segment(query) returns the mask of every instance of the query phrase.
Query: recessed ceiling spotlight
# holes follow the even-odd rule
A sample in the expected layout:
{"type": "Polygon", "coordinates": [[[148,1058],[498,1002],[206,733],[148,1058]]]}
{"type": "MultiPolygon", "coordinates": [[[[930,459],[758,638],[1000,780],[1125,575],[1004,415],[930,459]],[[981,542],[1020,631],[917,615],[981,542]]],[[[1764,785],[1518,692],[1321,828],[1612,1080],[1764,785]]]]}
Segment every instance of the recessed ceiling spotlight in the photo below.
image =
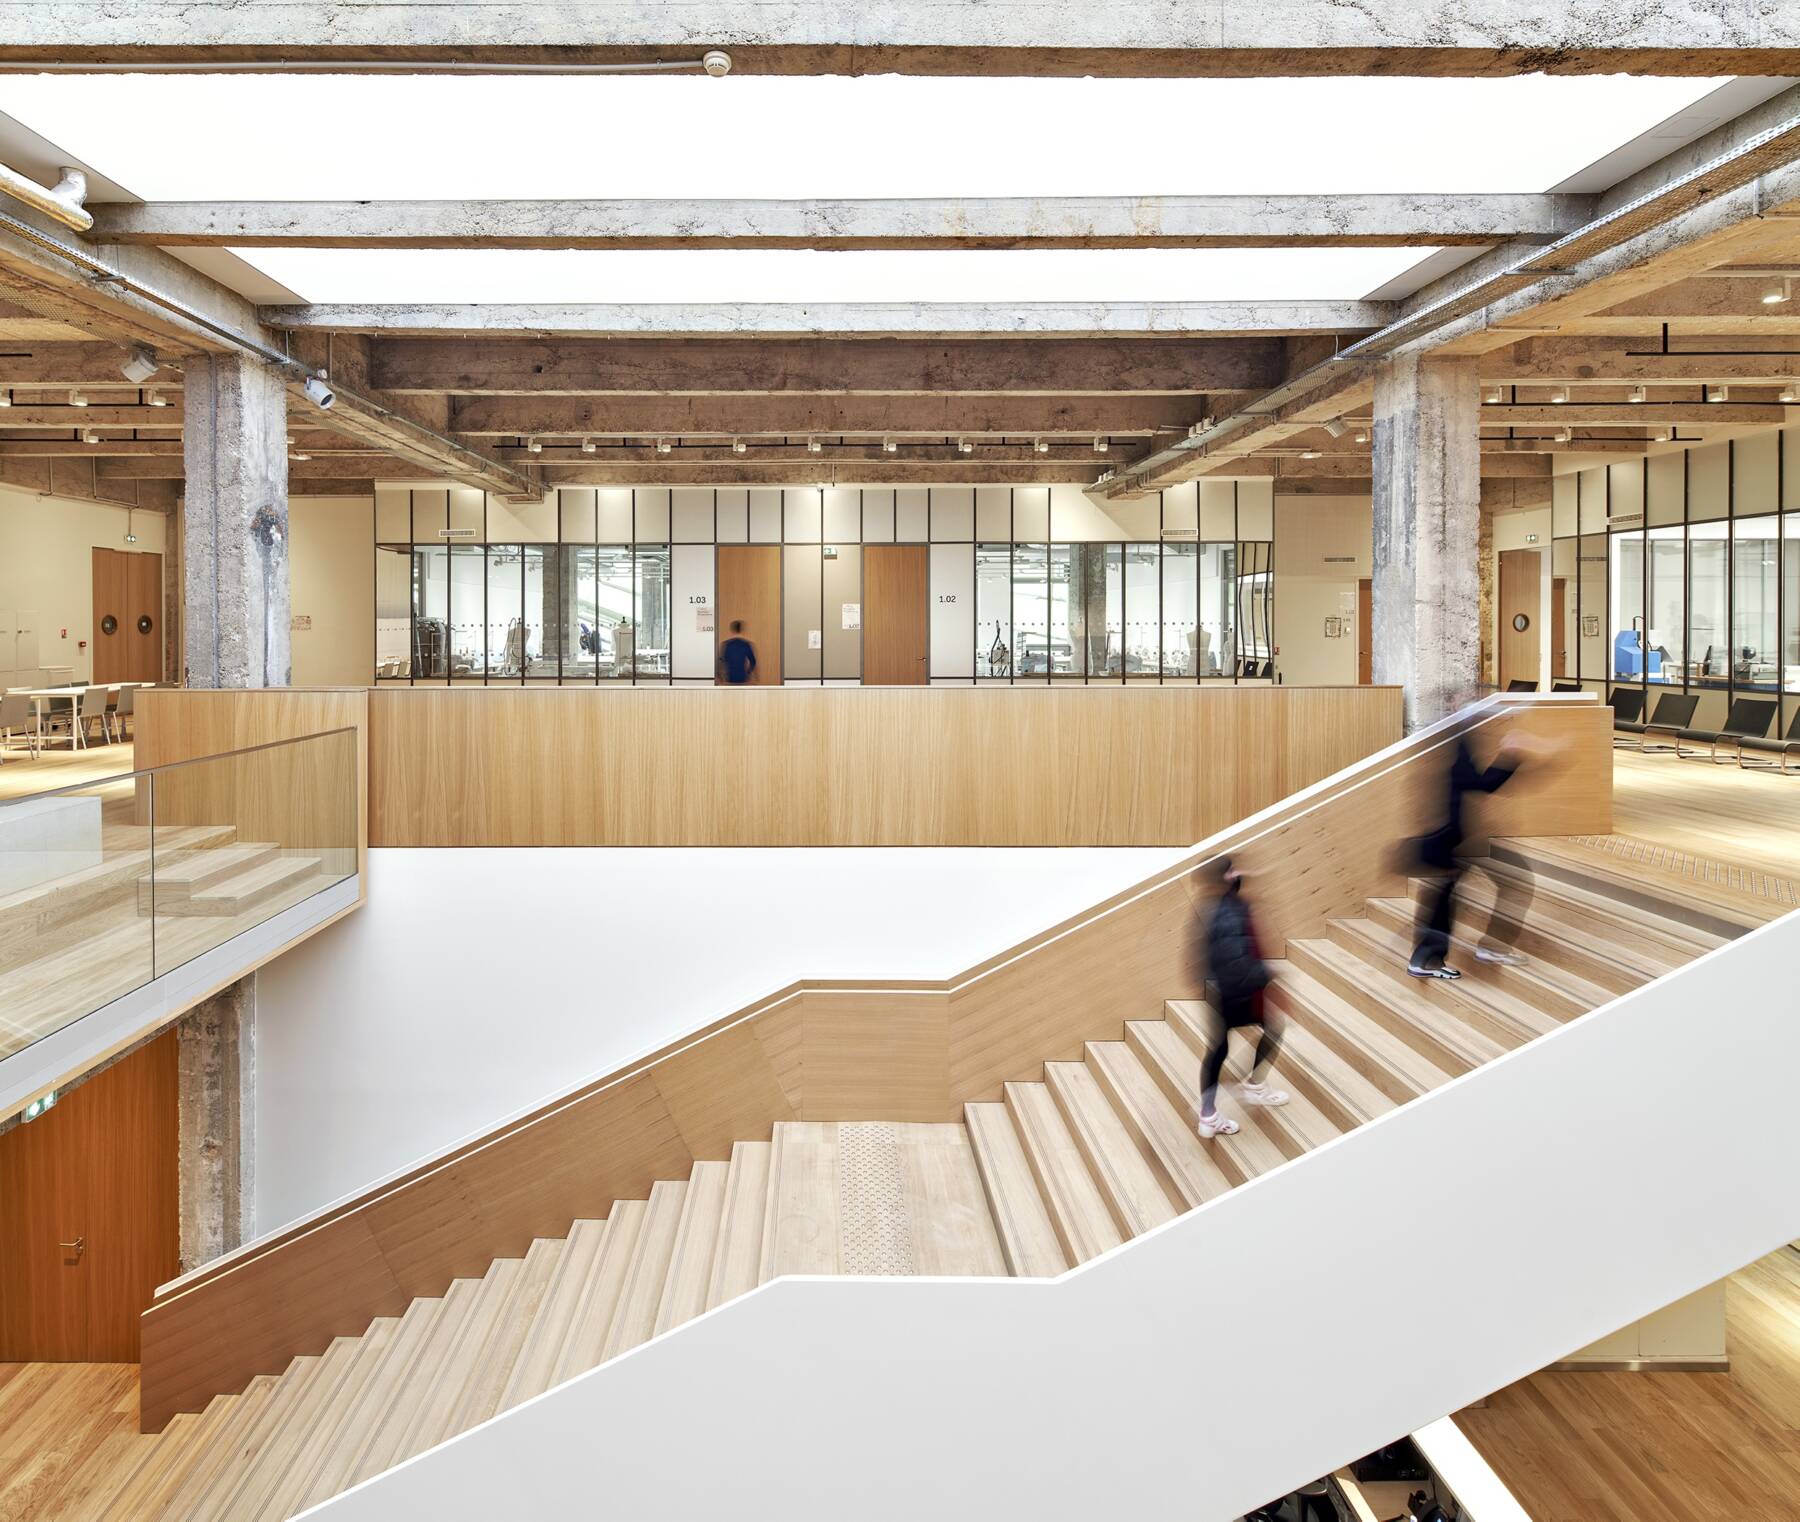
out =
{"type": "Polygon", "coordinates": [[[580,445],[581,451],[585,454],[594,454],[598,450],[595,441],[590,437],[584,437],[581,441],[580,445]]]}
{"type": "Polygon", "coordinates": [[[1033,446],[1034,452],[1040,455],[1048,454],[1050,450],[1050,446],[1049,442],[1041,438],[1034,440],[1033,446]]]}
{"type": "Polygon", "coordinates": [[[816,454],[822,453],[823,447],[822,441],[816,438],[808,438],[806,447],[809,453],[816,454]]]}
{"type": "Polygon", "coordinates": [[[892,454],[897,453],[898,445],[896,440],[889,438],[883,440],[882,447],[885,453],[892,454]]]}
{"type": "Polygon", "coordinates": [[[740,456],[746,454],[748,446],[746,441],[740,438],[734,438],[731,443],[731,448],[733,453],[740,456]]]}
{"type": "Polygon", "coordinates": [[[1569,392],[1567,386],[1559,386],[1551,391],[1550,400],[1552,404],[1566,404],[1569,399],[1569,392]]]}
{"type": "Polygon", "coordinates": [[[85,407],[89,405],[86,395],[81,390],[71,390],[68,395],[68,405],[75,407],[85,407]]]}
{"type": "Polygon", "coordinates": [[[1341,438],[1347,430],[1347,424],[1341,419],[1332,419],[1323,424],[1324,429],[1332,439],[1341,438]]]}
{"type": "Polygon", "coordinates": [[[161,408],[168,406],[168,401],[157,388],[150,388],[146,394],[145,401],[148,406],[161,408]]]}
{"type": "Polygon", "coordinates": [[[1771,306],[1785,303],[1791,299],[1792,289],[1792,282],[1790,277],[1782,277],[1778,282],[1766,288],[1761,297],[1762,304],[1771,306]]]}
{"type": "Polygon", "coordinates": [[[965,439],[957,439],[956,446],[959,452],[966,455],[972,453],[974,445],[969,441],[965,439]]]}
{"type": "Polygon", "coordinates": [[[1647,396],[1646,387],[1640,384],[1632,387],[1628,396],[1629,402],[1637,404],[1645,403],[1647,396]]]}
{"type": "Polygon", "coordinates": [[[525,445],[528,452],[534,454],[541,454],[543,449],[543,445],[541,441],[535,438],[528,438],[525,445]]]}
{"type": "Polygon", "coordinates": [[[656,440],[656,449],[659,454],[667,455],[672,452],[673,442],[670,438],[663,437],[656,440]]]}
{"type": "Polygon", "coordinates": [[[1706,400],[1710,403],[1721,403],[1727,401],[1729,397],[1729,386],[1721,384],[1722,385],[1708,385],[1705,389],[1706,400]]]}

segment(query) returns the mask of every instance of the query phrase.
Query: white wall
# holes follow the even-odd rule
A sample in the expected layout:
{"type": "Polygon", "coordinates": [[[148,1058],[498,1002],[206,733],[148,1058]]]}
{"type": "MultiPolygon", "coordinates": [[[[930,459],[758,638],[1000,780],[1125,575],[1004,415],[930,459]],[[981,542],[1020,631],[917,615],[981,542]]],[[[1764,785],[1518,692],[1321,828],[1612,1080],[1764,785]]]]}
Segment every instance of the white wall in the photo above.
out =
{"type": "Polygon", "coordinates": [[[289,502],[291,612],[297,622],[310,619],[310,627],[296,627],[292,632],[293,684],[299,686],[367,685],[374,677],[374,580],[370,546],[373,542],[374,498],[294,497],[289,502]]]}
{"type": "Polygon", "coordinates": [[[1366,496],[1298,497],[1275,496],[1275,631],[1279,653],[1276,664],[1284,682],[1296,685],[1355,685],[1357,678],[1357,599],[1359,579],[1372,574],[1371,502],[1366,496]],[[1328,640],[1324,632],[1327,619],[1338,619],[1343,633],[1328,640]]]}
{"type": "Polygon", "coordinates": [[[372,850],[368,906],[259,972],[257,1228],[265,1232],[798,979],[811,976],[930,978],[949,976],[1179,860],[1182,851],[1161,849],[692,849],[372,850]]]}
{"type": "Polygon", "coordinates": [[[1053,1280],[783,1277],[321,1506],[330,1522],[429,1516],[439,1522],[590,1513],[601,1462],[607,1510],[620,1516],[835,1522],[840,1518],[1181,1516],[1199,1522],[1227,1520],[1532,1372],[1626,1316],[1641,1315],[1751,1262],[1800,1232],[1800,1134],[1790,1121],[1800,1025],[1778,997],[1800,952],[1800,916],[1791,915],[1053,1280]],[[1692,1101],[1695,1010],[1713,1011],[1735,1057],[1730,1103],[1709,1105],[1704,1126],[1669,1124],[1692,1101]],[[1399,1194],[1424,1232],[1371,1232],[1371,1208],[1399,1194]]]}
{"type": "MultiPolygon", "coordinates": [[[[72,667],[71,681],[88,680],[93,671],[92,548],[103,547],[132,552],[164,552],[166,518],[161,513],[139,510],[129,515],[138,543],[126,545],[127,508],[41,495],[21,488],[0,485],[0,687],[38,685],[47,666],[72,667]],[[20,613],[35,615],[37,655],[33,662],[14,634],[20,613]]],[[[368,559],[366,543],[358,549],[359,562],[368,559]]]]}
{"type": "Polygon", "coordinates": [[[1538,508],[1494,514],[1491,577],[1495,592],[1488,636],[1492,648],[1498,652],[1500,610],[1498,557],[1501,552],[1519,549],[1540,550],[1540,578],[1539,607],[1536,620],[1539,631],[1539,691],[1551,691],[1554,654],[1553,604],[1553,507],[1546,505],[1538,508]]]}

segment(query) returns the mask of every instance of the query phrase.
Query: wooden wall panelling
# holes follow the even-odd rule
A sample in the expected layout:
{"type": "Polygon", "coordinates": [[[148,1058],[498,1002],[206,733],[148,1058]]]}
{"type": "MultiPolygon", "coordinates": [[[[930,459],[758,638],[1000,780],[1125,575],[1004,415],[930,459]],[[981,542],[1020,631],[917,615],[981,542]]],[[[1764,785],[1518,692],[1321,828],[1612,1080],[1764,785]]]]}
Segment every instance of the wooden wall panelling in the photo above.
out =
{"type": "MultiPolygon", "coordinates": [[[[1249,868],[1272,953],[1292,935],[1314,934],[1374,891],[1399,891],[1395,842],[1420,830],[1447,755],[1442,739],[1374,758],[1315,798],[1288,801],[1263,819],[1228,830],[1182,863],[944,982],[797,984],[427,1164],[170,1285],[146,1315],[142,1418],[149,1429],[340,1335],[360,1332],[369,1321],[529,1243],[686,1171],[696,1157],[727,1158],[732,1141],[764,1137],[780,1118],[955,1120],[965,1100],[996,1097],[1002,1082],[1040,1077],[1043,1061],[1078,1058],[1085,1040],[1120,1038],[1125,1020],[1155,1013],[1164,999],[1198,994],[1194,867],[1225,852],[1249,868]],[[367,1263],[371,1240],[384,1273],[367,1263]]],[[[1610,827],[1611,713],[1594,702],[1530,701],[1510,704],[1475,739],[1483,752],[1513,723],[1567,741],[1557,780],[1524,777],[1491,805],[1487,827],[1502,833],[1603,833],[1610,827]]],[[[1259,710],[1259,736],[1280,735],[1279,718],[1259,710]]],[[[735,699],[706,706],[743,717],[735,699]]],[[[899,689],[861,699],[916,696],[899,689]]]]}

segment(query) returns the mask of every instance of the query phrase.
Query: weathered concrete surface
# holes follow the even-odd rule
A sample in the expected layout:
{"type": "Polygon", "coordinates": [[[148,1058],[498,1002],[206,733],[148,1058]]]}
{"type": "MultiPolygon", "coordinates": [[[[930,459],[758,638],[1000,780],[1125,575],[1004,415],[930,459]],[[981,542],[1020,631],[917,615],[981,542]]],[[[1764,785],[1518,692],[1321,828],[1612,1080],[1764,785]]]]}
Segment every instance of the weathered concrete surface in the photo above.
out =
{"type": "Polygon", "coordinates": [[[435,0],[380,0],[351,6],[311,0],[246,5],[233,0],[141,0],[105,7],[67,0],[27,0],[0,8],[0,60],[10,67],[179,60],[200,63],[367,62],[403,69],[408,61],[508,64],[693,60],[711,46],[730,49],[735,72],[1132,75],[1477,74],[1631,72],[1703,75],[1800,73],[1800,18],[1792,7],[1759,0],[1667,0],[1625,8],[1590,0],[1558,4],[1540,0],[1375,0],[1212,0],[1206,4],[1100,5],[1053,0],[993,6],[925,0],[871,6],[809,0],[750,7],[724,0],[621,0],[602,6],[540,0],[435,4],[435,0]]]}
{"type": "Polygon", "coordinates": [[[209,688],[254,688],[290,685],[291,673],[287,487],[287,395],[281,375],[257,360],[225,356],[195,356],[186,361],[184,455],[186,488],[183,503],[185,677],[190,686],[209,688]]]}
{"type": "Polygon", "coordinates": [[[253,973],[195,1007],[178,1022],[178,1182],[181,1269],[184,1274],[229,1252],[255,1236],[255,1121],[256,1025],[255,978],[253,973]]]}
{"type": "Polygon", "coordinates": [[[1481,491],[1477,442],[1480,401],[1478,365],[1473,359],[1401,356],[1376,373],[1372,449],[1372,624],[1374,682],[1402,686],[1408,731],[1445,717],[1479,681],[1482,658],[1480,572],[1481,491]]]}
{"type": "Polygon", "coordinates": [[[597,249],[794,248],[844,250],[1418,246],[1480,245],[1515,239],[1544,241],[1580,226],[1592,216],[1593,198],[1581,194],[1384,194],[855,199],[851,200],[504,200],[115,203],[93,207],[97,235],[116,242],[179,246],[597,249]]]}
{"type": "Polygon", "coordinates": [[[259,309],[262,320],[274,328],[391,335],[476,334],[485,336],[874,337],[1001,336],[1104,337],[1286,335],[1365,332],[1386,324],[1398,311],[1392,302],[1343,301],[959,303],[955,302],[651,304],[339,304],[271,305],[259,309]]]}

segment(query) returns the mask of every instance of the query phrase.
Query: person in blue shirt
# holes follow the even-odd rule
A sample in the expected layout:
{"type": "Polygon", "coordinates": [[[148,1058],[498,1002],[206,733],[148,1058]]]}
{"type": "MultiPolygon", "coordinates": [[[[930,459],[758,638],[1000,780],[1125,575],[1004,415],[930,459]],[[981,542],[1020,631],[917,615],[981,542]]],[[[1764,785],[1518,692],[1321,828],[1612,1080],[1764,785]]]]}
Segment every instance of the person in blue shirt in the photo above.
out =
{"type": "Polygon", "coordinates": [[[725,683],[732,685],[748,684],[756,668],[757,660],[754,645],[743,633],[743,622],[735,619],[731,624],[731,635],[722,645],[718,659],[718,665],[725,683]]]}

